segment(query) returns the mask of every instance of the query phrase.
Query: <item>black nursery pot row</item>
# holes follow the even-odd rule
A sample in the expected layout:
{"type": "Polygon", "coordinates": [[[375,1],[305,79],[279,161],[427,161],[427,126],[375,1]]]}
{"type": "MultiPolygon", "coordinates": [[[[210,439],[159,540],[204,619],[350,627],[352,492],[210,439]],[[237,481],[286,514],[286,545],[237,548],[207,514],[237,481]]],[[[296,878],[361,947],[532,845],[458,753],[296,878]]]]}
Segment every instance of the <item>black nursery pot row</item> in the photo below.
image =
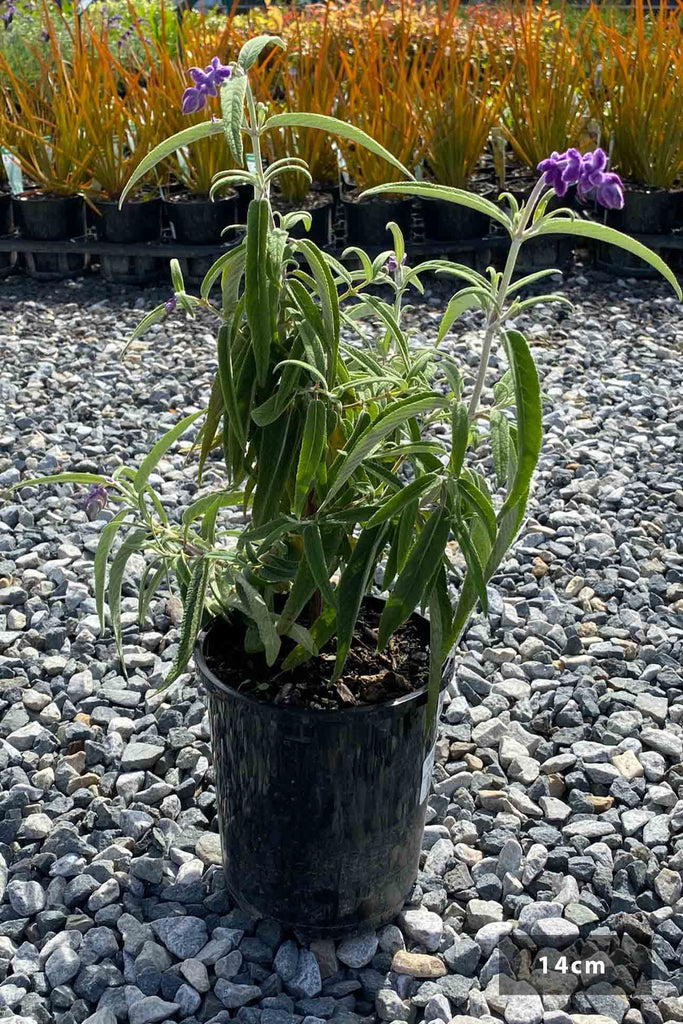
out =
{"type": "MultiPolygon", "coordinates": [[[[251,189],[244,187],[214,202],[180,193],[126,201],[120,210],[116,201],[98,201],[90,208],[80,196],[49,196],[31,190],[16,198],[0,193],[0,237],[16,229],[22,238],[39,241],[57,241],[84,238],[88,226],[102,242],[124,245],[159,242],[169,226],[177,244],[217,247],[226,241],[221,232],[228,225],[245,222],[251,189]]],[[[308,207],[313,222],[307,236],[324,248],[334,244],[333,223],[342,221],[345,243],[372,250],[389,248],[392,243],[385,224],[395,220],[408,240],[416,240],[421,223],[425,242],[455,248],[460,262],[486,266],[493,256],[485,241],[493,227],[487,217],[473,209],[437,200],[412,200],[408,198],[375,198],[359,202],[352,193],[330,195],[318,193],[308,207]]],[[[607,212],[607,223],[630,234],[666,235],[683,222],[683,191],[629,189],[624,210],[607,212]]],[[[102,253],[100,259],[103,276],[108,280],[139,284],[168,276],[168,259],[159,255],[102,253]]],[[[563,268],[571,263],[574,243],[568,237],[534,239],[524,247],[518,269],[523,272],[541,266],[553,265],[563,268]]],[[[36,278],[71,276],[85,271],[90,257],[86,254],[37,252],[25,252],[26,269],[36,278]]],[[[600,244],[596,248],[597,263],[608,269],[633,270],[636,274],[643,266],[637,258],[600,244]]],[[[216,256],[211,254],[180,259],[186,279],[193,283],[201,280],[216,256]]],[[[0,252],[0,276],[13,268],[15,254],[0,252]]],[[[520,203],[526,198],[526,190],[511,189],[520,203]]],[[[291,229],[294,236],[306,235],[302,223],[291,229]]],[[[570,195],[554,205],[577,205],[570,195]]],[[[492,185],[487,197],[495,200],[496,190],[492,185]]]]}

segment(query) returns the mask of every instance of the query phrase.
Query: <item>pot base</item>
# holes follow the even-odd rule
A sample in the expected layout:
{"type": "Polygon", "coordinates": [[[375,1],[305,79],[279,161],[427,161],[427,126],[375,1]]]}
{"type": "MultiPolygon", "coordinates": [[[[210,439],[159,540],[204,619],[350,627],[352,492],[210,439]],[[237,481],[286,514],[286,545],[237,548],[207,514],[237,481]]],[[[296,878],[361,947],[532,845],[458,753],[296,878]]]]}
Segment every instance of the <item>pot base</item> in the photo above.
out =
{"type": "Polygon", "coordinates": [[[102,255],[99,260],[103,279],[112,283],[117,283],[141,285],[156,283],[168,267],[168,262],[160,257],[138,256],[120,256],[102,255]]]}

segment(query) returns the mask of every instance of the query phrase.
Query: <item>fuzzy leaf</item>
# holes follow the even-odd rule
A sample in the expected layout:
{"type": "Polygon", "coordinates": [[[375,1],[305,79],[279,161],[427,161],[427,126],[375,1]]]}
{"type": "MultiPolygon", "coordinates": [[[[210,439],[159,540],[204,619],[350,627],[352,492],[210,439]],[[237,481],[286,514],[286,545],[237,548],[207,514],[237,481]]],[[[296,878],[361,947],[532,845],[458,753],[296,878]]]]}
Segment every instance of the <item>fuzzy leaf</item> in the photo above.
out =
{"type": "Polygon", "coordinates": [[[143,158],[126,184],[119,202],[119,207],[121,207],[127,196],[139,180],[159,163],[176,151],[194,142],[213,135],[220,134],[223,130],[222,121],[207,121],[193,125],[180,131],[162,142],[143,158]]]}
{"type": "Polygon", "coordinates": [[[159,462],[175,442],[204,412],[200,410],[187,416],[165,433],[152,449],[143,461],[136,473],[134,483],[135,490],[138,494],[142,492],[146,486],[149,477],[159,462]]]}
{"type": "Polygon", "coordinates": [[[246,75],[233,74],[231,78],[222,84],[220,88],[220,97],[223,120],[223,125],[230,150],[233,158],[239,167],[244,164],[244,155],[242,137],[242,128],[244,116],[244,104],[247,92],[248,82],[246,75]]]}
{"type": "Polygon", "coordinates": [[[249,39],[242,47],[238,56],[237,63],[244,71],[247,71],[253,66],[264,49],[272,44],[286,50],[286,45],[281,37],[268,34],[264,34],[257,37],[249,39]]]}
{"type": "Polygon", "coordinates": [[[251,333],[258,383],[264,384],[268,374],[270,350],[273,337],[273,319],[271,308],[267,262],[267,254],[270,211],[268,200],[252,200],[249,206],[247,226],[245,281],[245,310],[251,333]]]}
{"type": "Polygon", "coordinates": [[[122,509],[102,529],[95,554],[94,565],[94,582],[96,609],[103,632],[105,628],[105,615],[104,611],[106,574],[108,559],[112,544],[117,532],[122,526],[125,518],[128,514],[128,509],[122,509]]]}
{"type": "Polygon", "coordinates": [[[465,206],[481,213],[501,224],[511,233],[512,227],[510,219],[496,204],[482,197],[463,190],[447,186],[438,185],[423,181],[411,181],[385,184],[373,187],[362,192],[360,199],[378,195],[391,194],[412,195],[422,198],[439,200],[465,206]]]}
{"type": "Polygon", "coordinates": [[[309,489],[317,473],[319,465],[323,455],[326,437],[326,408],[325,403],[317,399],[313,399],[308,406],[301,444],[296,477],[294,511],[299,518],[303,515],[309,489]]]}
{"type": "Polygon", "coordinates": [[[164,689],[177,679],[188,664],[202,621],[210,570],[210,560],[201,557],[193,568],[190,580],[184,600],[184,612],[180,630],[178,649],[170,672],[166,677],[160,690],[164,689]]]}

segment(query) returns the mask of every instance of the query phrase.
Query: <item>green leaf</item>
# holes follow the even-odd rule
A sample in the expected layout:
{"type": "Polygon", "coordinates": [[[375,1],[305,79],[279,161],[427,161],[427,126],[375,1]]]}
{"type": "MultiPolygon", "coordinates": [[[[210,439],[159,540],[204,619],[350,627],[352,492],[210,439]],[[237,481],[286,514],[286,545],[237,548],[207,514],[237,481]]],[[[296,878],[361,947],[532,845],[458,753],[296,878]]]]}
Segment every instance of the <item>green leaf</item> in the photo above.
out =
{"type": "Polygon", "coordinates": [[[284,113],[273,115],[268,118],[265,124],[265,129],[270,129],[286,127],[311,128],[316,128],[347,139],[361,146],[385,160],[400,171],[409,179],[413,179],[411,172],[387,150],[363,131],[332,116],[312,113],[284,113]]]}
{"type": "Polygon", "coordinates": [[[640,258],[654,268],[670,283],[679,299],[683,301],[683,292],[674,273],[660,257],[646,246],[616,229],[592,221],[564,218],[544,220],[533,227],[533,235],[564,234],[593,239],[617,246],[640,258]]]}
{"type": "Polygon", "coordinates": [[[451,425],[452,429],[451,448],[449,463],[449,475],[457,480],[461,473],[469,441],[470,426],[467,407],[464,403],[459,403],[453,407],[451,425]]]}
{"type": "Polygon", "coordinates": [[[389,413],[377,422],[369,426],[359,438],[343,463],[321,507],[329,503],[349,478],[385,437],[402,424],[414,417],[420,416],[427,412],[442,408],[448,404],[443,396],[433,394],[397,404],[389,413]]]}
{"type": "Polygon", "coordinates": [[[110,612],[112,628],[116,640],[117,650],[122,669],[125,676],[126,670],[122,647],[121,616],[121,590],[123,578],[128,560],[133,553],[139,551],[146,543],[148,536],[146,529],[139,528],[129,532],[115,555],[110,568],[108,590],[110,612]]]}
{"type": "Polygon", "coordinates": [[[412,481],[389,499],[365,524],[367,528],[372,528],[401,513],[405,506],[437,484],[439,478],[436,473],[429,473],[412,481]]]}
{"type": "Polygon", "coordinates": [[[516,415],[518,438],[517,469],[499,516],[512,507],[516,506],[521,497],[528,492],[532,476],[537,464],[542,444],[542,406],[539,379],[534,361],[525,338],[521,333],[509,329],[506,333],[508,357],[515,395],[516,415]]]}
{"type": "Polygon", "coordinates": [[[246,247],[243,242],[218,258],[206,274],[202,282],[200,292],[202,298],[207,299],[217,279],[224,274],[238,274],[240,279],[244,271],[244,263],[246,256],[246,247]]]}
{"type": "Polygon", "coordinates": [[[337,588],[337,655],[332,682],[336,682],[340,677],[349,652],[362,601],[388,531],[388,523],[372,529],[364,528],[357,541],[352,554],[340,578],[337,588]]]}
{"type": "Polygon", "coordinates": [[[330,582],[330,572],[325,554],[320,528],[317,523],[313,521],[303,533],[304,554],[309,566],[317,588],[320,592],[326,604],[336,605],[336,598],[330,582]]]}
{"type": "Polygon", "coordinates": [[[207,513],[215,504],[217,508],[241,505],[245,494],[241,491],[226,491],[211,492],[197,499],[183,511],[181,522],[188,527],[194,521],[207,513]]]}
{"type": "Polygon", "coordinates": [[[443,186],[423,181],[411,181],[385,184],[364,190],[359,197],[361,200],[371,196],[394,193],[404,195],[411,195],[427,199],[434,199],[465,206],[481,213],[501,224],[512,234],[512,225],[510,219],[496,204],[482,197],[463,190],[447,186],[443,186]]]}
{"type": "Polygon", "coordinates": [[[29,479],[20,481],[10,487],[11,491],[28,486],[52,484],[72,483],[85,484],[98,484],[107,485],[111,482],[105,477],[97,474],[74,472],[63,472],[49,476],[29,479]]]}
{"type": "Polygon", "coordinates": [[[139,590],[138,615],[138,620],[141,626],[143,625],[152,599],[159,585],[166,574],[166,567],[163,560],[155,559],[146,565],[141,578],[139,590]]]}
{"type": "Polygon", "coordinates": [[[271,343],[273,339],[273,318],[270,306],[270,292],[267,265],[267,252],[270,215],[270,207],[267,200],[252,200],[249,206],[247,222],[245,280],[245,311],[250,328],[257,375],[260,384],[265,384],[268,374],[271,343]]]}
{"type": "Polygon", "coordinates": [[[259,476],[254,493],[252,510],[254,526],[258,526],[270,519],[280,511],[280,505],[292,464],[296,454],[299,430],[299,416],[291,409],[284,424],[281,418],[260,431],[259,446],[259,476]]]}
{"type": "Polygon", "coordinates": [[[473,286],[462,290],[451,298],[440,324],[437,339],[437,345],[441,342],[454,323],[465,310],[475,307],[483,308],[482,298],[486,293],[479,286],[473,286]]]}
{"type": "Polygon", "coordinates": [[[275,45],[286,50],[286,43],[278,36],[268,34],[264,34],[259,36],[249,39],[242,47],[238,56],[237,63],[244,71],[248,71],[255,63],[263,50],[270,45],[275,45]]]}
{"type": "Polygon", "coordinates": [[[429,596],[430,642],[429,674],[427,707],[425,715],[425,736],[430,736],[435,730],[436,718],[444,668],[445,646],[446,639],[450,631],[450,603],[448,596],[446,575],[443,564],[440,568],[429,596]]]}
{"type": "Polygon", "coordinates": [[[134,487],[137,493],[141,493],[147,484],[148,478],[159,462],[176,441],[200,416],[204,415],[204,411],[200,410],[187,416],[165,433],[148,454],[135,474],[134,487]]]}
{"type": "Polygon", "coordinates": [[[302,439],[296,476],[294,510],[295,514],[299,517],[303,515],[309,489],[317,473],[319,465],[323,455],[326,437],[326,408],[325,403],[317,399],[313,399],[308,406],[302,439]]]}
{"type": "MultiPolygon", "coordinates": [[[[310,642],[320,651],[334,633],[337,619],[337,609],[332,605],[328,605],[309,630],[310,642]]],[[[310,653],[307,646],[300,644],[285,658],[282,664],[282,671],[288,671],[296,667],[310,659],[310,653]]]]}
{"type": "Polygon", "coordinates": [[[309,565],[306,559],[300,559],[297,573],[277,623],[277,631],[286,634],[312,596],[316,588],[316,584],[309,565]]]}
{"type": "Polygon", "coordinates": [[[490,438],[495,472],[498,486],[504,486],[507,479],[510,446],[509,425],[504,415],[498,409],[492,408],[490,414],[490,438]]]}
{"type": "Polygon", "coordinates": [[[489,538],[489,550],[495,541],[497,530],[495,511],[487,495],[463,476],[458,481],[457,487],[466,502],[480,518],[485,528],[489,538]]]}
{"type": "Polygon", "coordinates": [[[399,627],[408,619],[422,599],[426,587],[437,571],[442,559],[450,531],[450,518],[446,509],[441,506],[431,514],[413,546],[403,569],[397,579],[386,603],[381,616],[378,631],[378,646],[380,650],[384,649],[389,639],[399,627]]]}
{"type": "Polygon", "coordinates": [[[141,320],[134,330],[123,349],[121,355],[123,356],[129,348],[130,344],[136,340],[141,336],[153,325],[159,322],[165,318],[166,314],[165,304],[163,303],[156,307],[141,320]]]}
{"type": "Polygon", "coordinates": [[[240,411],[235,384],[230,343],[230,327],[225,324],[220,327],[217,346],[220,385],[227,418],[231,429],[234,433],[241,448],[246,446],[246,434],[240,411]]]}
{"type": "Polygon", "coordinates": [[[242,139],[242,128],[244,116],[244,106],[248,84],[246,75],[233,74],[231,78],[222,84],[220,88],[220,97],[223,120],[223,125],[231,154],[237,165],[242,168],[244,162],[244,155],[242,139]]]}
{"type": "Polygon", "coordinates": [[[408,365],[410,361],[410,353],[407,341],[403,332],[391,308],[375,296],[369,295],[364,295],[364,303],[372,308],[382,321],[396,341],[398,349],[408,365]]]}
{"type": "Polygon", "coordinates": [[[249,613],[255,624],[264,648],[267,663],[270,667],[275,663],[281,647],[281,639],[276,628],[274,619],[263,598],[258,592],[242,575],[235,582],[236,587],[249,608],[249,613]]]}
{"type": "Polygon", "coordinates": [[[468,571],[468,576],[471,580],[476,593],[480,600],[484,614],[488,614],[488,603],[484,571],[476,548],[464,523],[455,524],[454,531],[467,565],[468,571]]]}
{"type": "Polygon", "coordinates": [[[201,486],[204,467],[214,442],[220,423],[222,412],[222,398],[219,375],[216,375],[213,380],[209,404],[206,414],[206,418],[201,431],[201,448],[198,469],[198,482],[201,486]]]}
{"type": "Polygon", "coordinates": [[[211,120],[185,128],[159,144],[140,162],[125,186],[119,202],[119,208],[131,190],[139,180],[159,163],[176,151],[196,141],[221,133],[223,129],[222,122],[211,120]]]}
{"type": "Polygon", "coordinates": [[[178,649],[170,672],[166,677],[160,690],[165,689],[180,676],[188,663],[201,626],[205,605],[206,594],[210,570],[210,560],[201,557],[193,567],[192,574],[183,603],[185,607],[179,635],[178,649]]]}
{"type": "Polygon", "coordinates": [[[340,319],[338,295],[329,267],[322,254],[315,244],[308,240],[303,239],[296,242],[296,248],[305,257],[316,283],[318,295],[320,300],[323,320],[327,334],[327,343],[325,347],[328,354],[328,379],[332,379],[338,356],[340,332],[340,319]]]}
{"type": "Polygon", "coordinates": [[[105,597],[106,570],[110,550],[116,534],[123,524],[125,517],[129,514],[129,509],[122,509],[102,529],[95,554],[94,565],[94,584],[96,604],[96,609],[103,633],[105,628],[105,613],[104,609],[105,597]]]}

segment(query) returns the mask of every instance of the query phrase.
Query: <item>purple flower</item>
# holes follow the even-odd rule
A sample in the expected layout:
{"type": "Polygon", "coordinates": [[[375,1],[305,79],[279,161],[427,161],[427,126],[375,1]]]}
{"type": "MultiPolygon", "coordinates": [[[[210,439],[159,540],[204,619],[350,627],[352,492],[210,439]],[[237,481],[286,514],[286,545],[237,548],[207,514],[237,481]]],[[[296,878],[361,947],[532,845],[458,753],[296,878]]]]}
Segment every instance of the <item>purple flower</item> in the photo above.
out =
{"type": "Polygon", "coordinates": [[[604,151],[600,147],[583,155],[577,150],[572,148],[561,154],[553,152],[550,157],[538,164],[538,170],[543,173],[545,182],[548,186],[552,187],[559,197],[564,197],[570,185],[577,184],[577,196],[583,203],[593,194],[599,203],[609,209],[622,209],[624,204],[623,183],[616,173],[607,171],[608,159],[604,151]]]}
{"type": "Polygon", "coordinates": [[[188,72],[195,84],[184,91],[182,101],[182,112],[186,114],[194,113],[205,106],[207,96],[217,96],[217,87],[232,76],[232,69],[222,64],[218,57],[214,57],[209,65],[203,70],[197,67],[191,67],[188,72]]]}
{"type": "Polygon", "coordinates": [[[83,507],[89,520],[92,521],[96,519],[98,515],[107,504],[107,491],[104,485],[99,484],[95,484],[88,493],[83,503],[83,507]]]}
{"type": "Polygon", "coordinates": [[[564,181],[564,173],[567,166],[567,154],[560,154],[555,150],[549,158],[542,161],[537,165],[537,169],[542,172],[544,176],[545,184],[553,188],[557,195],[561,197],[566,194],[568,187],[568,183],[564,181]]]}
{"type": "Polygon", "coordinates": [[[5,11],[2,15],[2,19],[4,23],[6,31],[9,28],[13,20],[14,16],[17,12],[17,8],[11,2],[5,11]]]}
{"type": "Polygon", "coordinates": [[[585,154],[582,158],[577,191],[580,199],[582,200],[601,184],[607,165],[607,156],[599,146],[592,152],[585,154]]]}
{"type": "Polygon", "coordinates": [[[164,307],[167,314],[173,313],[177,307],[177,299],[175,295],[174,295],[164,303],[164,307]]]}
{"type": "MultiPolygon", "coordinates": [[[[385,269],[390,273],[394,273],[399,269],[399,264],[394,252],[388,258],[385,265],[385,269]]],[[[406,261],[406,254],[404,254],[400,265],[403,266],[406,261]]]]}
{"type": "Polygon", "coordinates": [[[597,200],[600,204],[608,209],[622,209],[624,205],[624,195],[623,184],[619,176],[614,171],[603,175],[602,180],[598,186],[596,192],[596,196],[597,200]]]}

